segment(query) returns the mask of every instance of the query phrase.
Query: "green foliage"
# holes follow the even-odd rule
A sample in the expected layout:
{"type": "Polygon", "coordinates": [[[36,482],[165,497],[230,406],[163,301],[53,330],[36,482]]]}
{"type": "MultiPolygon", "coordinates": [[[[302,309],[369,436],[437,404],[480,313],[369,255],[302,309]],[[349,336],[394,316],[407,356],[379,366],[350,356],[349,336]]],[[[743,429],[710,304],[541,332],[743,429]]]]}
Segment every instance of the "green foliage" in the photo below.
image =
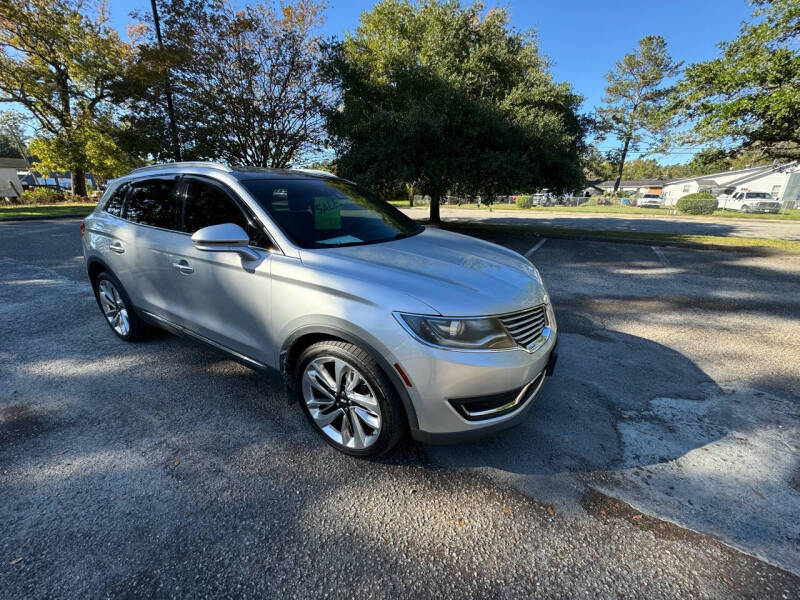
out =
{"type": "Polygon", "coordinates": [[[623,179],[627,180],[650,179],[661,178],[663,169],[656,159],[649,159],[637,158],[626,163],[623,170],[623,179]]]}
{"type": "Polygon", "coordinates": [[[124,147],[141,155],[151,155],[158,160],[174,160],[168,127],[165,87],[168,76],[173,98],[182,156],[188,160],[214,159],[230,163],[280,168],[289,167],[305,156],[315,154],[324,147],[325,135],[322,108],[330,94],[321,77],[319,28],[323,20],[323,4],[313,0],[235,2],[231,0],[158,0],[165,48],[160,47],[155,36],[149,9],[140,14],[134,41],[137,63],[124,85],[117,89],[116,100],[129,110],[124,120],[128,126],[119,140],[124,147]]]}
{"type": "Polygon", "coordinates": [[[516,205],[520,208],[532,208],[532,195],[520,195],[516,197],[516,205]]]}
{"type": "Polygon", "coordinates": [[[670,89],[664,86],[664,80],[677,74],[682,64],[674,61],[667,52],[666,43],[662,37],[650,35],[640,39],[634,52],[625,55],[606,76],[608,83],[603,100],[604,104],[597,112],[597,124],[601,139],[610,134],[622,142],[622,147],[614,160],[617,178],[615,190],[621,180],[628,151],[638,151],[644,145],[651,151],[663,145],[669,122],[663,115],[663,108],[670,89]]]}
{"type": "Polygon", "coordinates": [[[362,15],[358,28],[343,41],[328,48],[327,73],[340,95],[327,115],[327,123],[338,158],[339,173],[378,188],[390,188],[397,182],[414,182],[419,192],[431,197],[431,219],[438,220],[438,201],[445,193],[488,198],[518,188],[548,187],[557,191],[578,186],[582,180],[580,160],[586,124],[578,114],[580,100],[566,84],[554,84],[532,36],[512,29],[505,9],[484,10],[478,3],[464,8],[456,1],[429,0],[418,4],[399,0],[384,0],[362,15]]]}
{"type": "Polygon", "coordinates": [[[36,156],[36,168],[44,172],[72,170],[77,163],[71,161],[78,153],[80,156],[80,168],[104,179],[118,177],[143,164],[143,161],[136,160],[117,145],[112,136],[94,128],[79,128],[69,134],[34,138],[30,144],[31,153],[36,156]]]}
{"type": "Polygon", "coordinates": [[[713,195],[706,193],[693,193],[682,197],[677,201],[676,208],[683,213],[697,215],[708,215],[713,214],[717,207],[717,200],[713,195]]]}
{"type": "Polygon", "coordinates": [[[76,194],[85,195],[85,171],[94,167],[86,142],[88,138],[106,149],[113,143],[108,139],[99,142],[99,135],[108,138],[107,127],[114,122],[114,109],[109,102],[111,87],[122,78],[131,57],[129,47],[121,42],[118,35],[109,25],[103,8],[81,0],[1,0],[0,5],[0,102],[19,103],[38,123],[41,135],[36,152],[42,151],[50,164],[73,171],[73,186],[76,194]]]}
{"type": "Polygon", "coordinates": [[[22,158],[22,156],[13,137],[5,133],[0,130],[0,157],[9,158],[22,158]]]}
{"type": "Polygon", "coordinates": [[[30,190],[24,191],[20,199],[20,204],[31,205],[46,205],[59,203],[65,200],[63,193],[55,189],[44,187],[36,187],[30,190]]]}
{"type": "Polygon", "coordinates": [[[792,159],[800,157],[800,54],[797,41],[800,36],[800,2],[796,0],[753,0],[755,21],[743,24],[737,39],[720,44],[721,56],[710,61],[689,65],[672,98],[669,110],[679,121],[694,120],[694,131],[684,138],[688,142],[717,142],[724,146],[732,144],[759,149],[771,158],[792,159]]]}

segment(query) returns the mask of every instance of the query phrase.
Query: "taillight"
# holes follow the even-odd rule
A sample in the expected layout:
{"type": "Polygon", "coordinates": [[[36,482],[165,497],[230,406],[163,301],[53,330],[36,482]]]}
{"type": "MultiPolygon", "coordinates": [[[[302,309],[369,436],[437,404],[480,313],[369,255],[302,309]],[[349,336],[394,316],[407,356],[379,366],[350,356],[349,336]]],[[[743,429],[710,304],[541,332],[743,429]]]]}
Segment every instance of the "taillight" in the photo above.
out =
{"type": "Polygon", "coordinates": [[[85,230],[85,222],[83,221],[81,221],[79,228],[80,232],[80,236],[83,237],[85,230]]]}

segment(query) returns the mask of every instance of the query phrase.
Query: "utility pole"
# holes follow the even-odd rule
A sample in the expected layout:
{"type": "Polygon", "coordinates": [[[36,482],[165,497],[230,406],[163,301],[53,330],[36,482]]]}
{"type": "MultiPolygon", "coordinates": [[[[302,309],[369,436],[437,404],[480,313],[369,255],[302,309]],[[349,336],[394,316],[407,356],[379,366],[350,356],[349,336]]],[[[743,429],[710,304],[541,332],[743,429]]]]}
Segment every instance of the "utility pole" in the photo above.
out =
{"type": "MultiPolygon", "coordinates": [[[[166,98],[169,127],[174,159],[178,162],[182,160],[181,152],[175,117],[170,78],[168,67],[165,72],[165,94],[166,98]]],[[[156,0],[151,0],[151,5],[154,22],[154,26],[160,51],[164,49],[156,0]]]]}

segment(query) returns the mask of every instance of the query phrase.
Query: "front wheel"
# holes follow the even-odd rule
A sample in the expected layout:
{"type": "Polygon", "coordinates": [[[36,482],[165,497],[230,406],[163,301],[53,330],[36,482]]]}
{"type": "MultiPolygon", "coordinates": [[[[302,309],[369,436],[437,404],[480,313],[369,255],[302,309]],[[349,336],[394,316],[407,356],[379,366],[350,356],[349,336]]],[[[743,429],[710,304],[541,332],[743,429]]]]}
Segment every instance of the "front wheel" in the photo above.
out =
{"type": "Polygon", "coordinates": [[[750,211],[750,209],[748,205],[742,205],[741,210],[741,211],[745,213],[749,213],[750,211]]]}
{"type": "Polygon", "coordinates": [[[300,355],[295,372],[295,382],[300,398],[303,411],[316,430],[328,444],[346,454],[363,457],[380,455],[391,449],[401,437],[405,429],[405,419],[394,387],[371,356],[353,344],[331,340],[313,344],[300,355]]]}

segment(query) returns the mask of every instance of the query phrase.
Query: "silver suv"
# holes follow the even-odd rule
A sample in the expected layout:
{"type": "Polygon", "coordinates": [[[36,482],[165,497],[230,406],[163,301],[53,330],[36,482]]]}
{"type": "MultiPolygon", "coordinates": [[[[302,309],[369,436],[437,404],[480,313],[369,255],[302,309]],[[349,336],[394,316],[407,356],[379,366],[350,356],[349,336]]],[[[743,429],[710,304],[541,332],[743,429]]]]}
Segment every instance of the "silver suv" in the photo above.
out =
{"type": "Polygon", "coordinates": [[[228,167],[210,163],[178,163],[140,169],[111,183],[97,207],[81,226],[83,251],[89,276],[101,311],[114,333],[125,341],[140,341],[153,325],[204,342],[252,368],[280,370],[288,387],[297,393],[305,416],[329,444],[350,455],[377,455],[390,449],[408,428],[414,439],[429,442],[465,439],[519,423],[555,365],[556,321],[538,269],[519,254],[491,243],[419,225],[392,206],[347,181],[322,172],[228,167]]]}

